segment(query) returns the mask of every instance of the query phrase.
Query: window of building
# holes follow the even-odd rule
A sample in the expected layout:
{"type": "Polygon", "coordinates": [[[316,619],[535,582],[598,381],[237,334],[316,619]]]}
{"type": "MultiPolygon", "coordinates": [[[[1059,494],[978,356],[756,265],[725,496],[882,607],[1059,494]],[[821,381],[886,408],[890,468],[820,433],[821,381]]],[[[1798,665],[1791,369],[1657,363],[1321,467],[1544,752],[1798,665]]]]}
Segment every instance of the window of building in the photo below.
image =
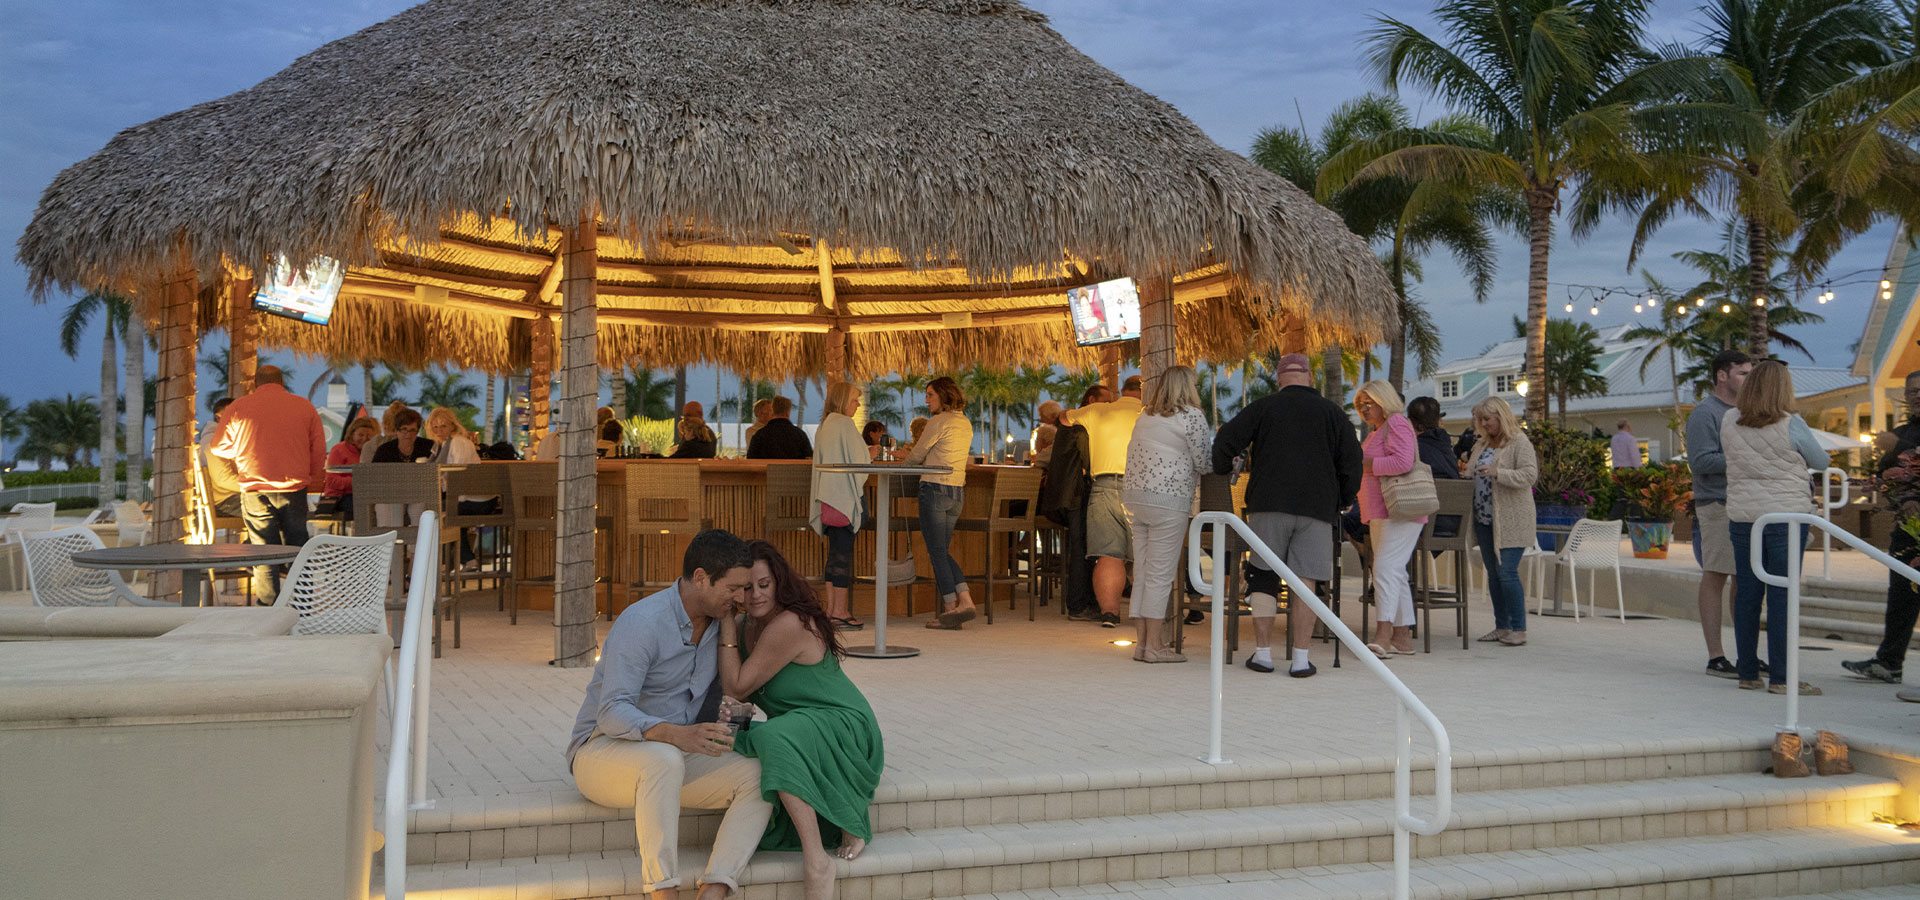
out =
{"type": "Polygon", "coordinates": [[[1453,399],[1460,397],[1460,389],[1461,383],[1459,379],[1449,379],[1440,381],[1438,387],[1440,399],[1453,399]]]}
{"type": "Polygon", "coordinates": [[[1518,379],[1517,374],[1501,374],[1495,376],[1495,392],[1501,394],[1514,393],[1514,386],[1518,379]]]}

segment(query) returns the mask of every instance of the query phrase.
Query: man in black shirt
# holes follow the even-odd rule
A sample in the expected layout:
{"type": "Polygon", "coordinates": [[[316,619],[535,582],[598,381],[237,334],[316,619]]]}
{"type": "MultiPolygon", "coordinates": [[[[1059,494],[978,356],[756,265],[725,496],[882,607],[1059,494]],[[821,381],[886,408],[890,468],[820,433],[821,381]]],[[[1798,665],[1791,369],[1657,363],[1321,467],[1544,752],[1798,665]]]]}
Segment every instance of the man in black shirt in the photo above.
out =
{"type": "MultiPolygon", "coordinates": [[[[1246,451],[1250,478],[1245,500],[1249,527],[1299,576],[1322,584],[1333,577],[1336,548],[1333,533],[1341,509],[1354,501],[1362,479],[1362,453],[1353,425],[1341,408],[1312,389],[1308,360],[1302,353],[1282,356],[1275,371],[1280,391],[1253,402],[1220,429],[1213,445],[1213,466],[1216,474],[1230,474],[1235,458],[1246,451]]],[[[1255,559],[1247,569],[1256,645],[1245,665],[1259,672],[1273,672],[1270,649],[1273,620],[1277,614],[1278,576],[1255,559]]],[[[1289,609],[1292,656],[1289,675],[1304,678],[1317,672],[1308,659],[1308,644],[1316,618],[1302,609],[1289,609]]]]}
{"type": "MultiPolygon", "coordinates": [[[[1897,684],[1902,681],[1904,660],[1916,621],[1920,616],[1920,590],[1903,575],[1890,571],[1883,639],[1875,655],[1869,659],[1841,662],[1844,668],[1862,677],[1897,684]]],[[[1882,473],[1897,465],[1901,454],[1920,447],[1920,371],[1914,371],[1905,378],[1905,399],[1908,406],[1908,421],[1889,432],[1892,442],[1878,462],[1877,473],[1882,473]]],[[[1920,550],[1920,545],[1902,529],[1894,527],[1887,552],[1894,558],[1910,564],[1920,550]]],[[[1909,511],[1904,508],[1895,512],[1897,517],[1908,515],[1909,511]]]]}
{"type": "Polygon", "coordinates": [[[811,459],[813,454],[811,443],[804,431],[790,421],[793,400],[781,396],[773,398],[772,409],[773,417],[753,435],[746,454],[748,459],[811,459]]]}

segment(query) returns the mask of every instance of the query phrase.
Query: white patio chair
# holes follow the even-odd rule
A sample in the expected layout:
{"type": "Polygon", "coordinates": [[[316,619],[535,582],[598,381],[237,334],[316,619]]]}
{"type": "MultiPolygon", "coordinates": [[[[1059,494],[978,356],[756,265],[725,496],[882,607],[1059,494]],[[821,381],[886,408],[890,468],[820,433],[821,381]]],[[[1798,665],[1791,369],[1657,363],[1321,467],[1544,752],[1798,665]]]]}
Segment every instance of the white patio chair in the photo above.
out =
{"type": "MultiPolygon", "coordinates": [[[[1531,546],[1523,548],[1521,563],[1523,592],[1532,595],[1536,600],[1536,615],[1543,609],[1547,587],[1547,572],[1556,555],[1541,548],[1537,531],[1531,546]]],[[[1574,616],[1578,619],[1577,608],[1574,616]]]]}
{"type": "Polygon", "coordinates": [[[139,503],[131,501],[119,501],[114,504],[114,517],[119,530],[118,535],[119,546],[139,546],[149,542],[152,532],[151,522],[139,503]]]}
{"type": "Polygon", "coordinates": [[[89,525],[99,523],[103,521],[106,515],[106,510],[101,508],[96,508],[89,513],[81,522],[82,525],[89,525]]]}
{"type": "Polygon", "coordinates": [[[177,604],[151,600],[135,593],[127,585],[118,572],[83,568],[72,563],[71,556],[78,552],[103,549],[104,545],[94,532],[82,525],[57,530],[22,535],[29,582],[35,605],[45,607],[110,607],[122,602],[137,606],[177,606],[177,604]]]}
{"type": "MultiPolygon", "coordinates": [[[[1577,578],[1578,572],[1584,567],[1589,573],[1588,602],[1590,615],[1595,614],[1597,595],[1595,584],[1598,570],[1611,568],[1616,584],[1619,620],[1624,623],[1624,595],[1620,571],[1620,543],[1624,523],[1619,520],[1593,520],[1582,518],[1575,523],[1559,554],[1554,557],[1554,572],[1564,565],[1569,570],[1569,582],[1575,619],[1579,617],[1580,594],[1577,578]]],[[[1540,601],[1544,605],[1544,590],[1540,601]]]]}
{"type": "Polygon", "coordinates": [[[15,513],[8,530],[15,535],[24,535],[53,530],[56,507],[54,503],[23,503],[14,504],[10,511],[15,513]]]}
{"type": "Polygon", "coordinates": [[[323,534],[313,536],[301,549],[285,577],[275,605],[293,609],[300,617],[290,634],[297,635],[330,634],[388,634],[386,607],[395,533],[387,532],[358,538],[323,534]]]}

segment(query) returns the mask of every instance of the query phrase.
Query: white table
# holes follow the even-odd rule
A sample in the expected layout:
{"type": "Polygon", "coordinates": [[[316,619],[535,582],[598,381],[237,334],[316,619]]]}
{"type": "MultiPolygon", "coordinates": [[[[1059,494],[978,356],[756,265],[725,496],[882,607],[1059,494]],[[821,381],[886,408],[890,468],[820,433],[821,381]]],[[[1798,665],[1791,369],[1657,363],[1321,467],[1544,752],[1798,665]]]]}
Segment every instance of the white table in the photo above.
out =
{"type": "Polygon", "coordinates": [[[823,472],[874,475],[876,482],[876,538],[874,644],[870,646],[850,646],[845,648],[848,655],[863,658],[887,659],[913,657],[921,652],[916,648],[901,646],[888,647],[886,640],[889,578],[888,555],[891,506],[891,480],[893,476],[910,475],[918,476],[951,474],[952,467],[879,463],[816,465],[814,470],[823,472]]]}

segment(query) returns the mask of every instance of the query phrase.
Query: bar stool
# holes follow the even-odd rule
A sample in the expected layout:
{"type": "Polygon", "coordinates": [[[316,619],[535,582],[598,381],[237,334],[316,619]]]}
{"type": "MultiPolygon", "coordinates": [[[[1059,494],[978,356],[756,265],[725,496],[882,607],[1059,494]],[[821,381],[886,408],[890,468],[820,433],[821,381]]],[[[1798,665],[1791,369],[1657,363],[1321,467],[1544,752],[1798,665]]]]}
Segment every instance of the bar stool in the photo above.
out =
{"type": "MultiPolygon", "coordinates": [[[[1247,547],[1235,531],[1224,531],[1226,571],[1212,573],[1213,579],[1225,578],[1224,598],[1226,647],[1225,661],[1230,664],[1237,649],[1241,618],[1252,614],[1241,589],[1242,566],[1247,547]]],[[[1205,474],[1200,478],[1199,493],[1200,512],[1218,511],[1243,516],[1247,478],[1235,480],[1225,475],[1205,474]]],[[[1192,611],[1212,613],[1211,596],[1194,596],[1188,577],[1189,569],[1188,555],[1195,549],[1189,545],[1184,548],[1176,581],[1181,599],[1170,614],[1174,620],[1173,648],[1183,651],[1184,641],[1185,613],[1192,611]]],[[[1214,530],[1203,531],[1202,551],[1211,559],[1214,530]]]]}
{"type": "Polygon", "coordinates": [[[649,582],[645,576],[645,539],[652,535],[695,535],[711,526],[703,516],[700,462],[696,460],[647,460],[628,462],[626,466],[625,507],[627,538],[632,546],[630,557],[636,565],[626,583],[630,594],[650,587],[670,585],[674,580],[649,582]]]}
{"type": "MultiPolygon", "coordinates": [[[[357,534],[372,534],[379,530],[393,530],[396,535],[395,551],[401,564],[391,567],[391,580],[410,570],[410,554],[419,537],[418,513],[433,510],[439,523],[437,541],[442,550],[442,560],[450,559],[444,551],[460,542],[458,529],[447,525],[437,464],[363,463],[352,466],[355,488],[355,529],[357,534]],[[399,507],[398,522],[387,526],[376,525],[378,507],[399,507]]],[[[440,582],[436,589],[433,645],[436,658],[442,653],[442,618],[450,614],[453,622],[454,648],[461,647],[461,620],[459,598],[448,590],[445,564],[436,575],[440,582]]],[[[396,599],[404,596],[404,591],[391,591],[387,602],[390,612],[405,608],[396,599]]]]}
{"type": "MultiPolygon", "coordinates": [[[[1002,565],[1011,570],[1017,557],[1012,546],[1016,535],[1020,535],[1031,549],[1035,533],[1034,516],[1038,501],[1041,471],[1028,467],[999,467],[994,472],[987,515],[983,517],[961,517],[955,524],[956,532],[980,532],[986,536],[986,561],[984,575],[976,576],[985,580],[984,600],[978,605],[985,611],[989,625],[993,620],[992,605],[993,593],[1002,565]],[[996,566],[995,550],[1003,536],[1007,539],[1008,551],[996,566]]],[[[1029,620],[1035,619],[1036,599],[1029,591],[1029,620]]],[[[1011,580],[1016,586],[1020,578],[1018,571],[1010,571],[1011,580]]],[[[1011,600],[1010,608],[1017,608],[1017,600],[1011,600]]]]}
{"type": "Polygon", "coordinates": [[[491,573],[484,570],[470,572],[456,568],[450,578],[457,593],[464,582],[492,580],[500,609],[504,611],[506,602],[506,581],[501,552],[507,547],[501,536],[512,524],[510,479],[505,469],[492,462],[462,466],[443,466],[443,482],[445,490],[446,526],[458,529],[474,529],[479,549],[485,550],[485,542],[479,538],[478,532],[491,529],[495,532],[494,550],[491,554],[493,566],[491,573]],[[497,500],[493,513],[460,513],[460,501],[470,497],[493,497],[497,500]]]}
{"type": "Polygon", "coordinates": [[[552,557],[557,530],[558,488],[558,462],[517,461],[497,464],[507,472],[507,492],[503,498],[509,511],[510,550],[506,591],[510,598],[510,624],[517,624],[521,586],[531,583],[552,586],[556,583],[552,557]],[[548,563],[543,574],[532,574],[535,559],[543,559],[548,563]]]}
{"type": "Polygon", "coordinates": [[[1434,483],[1439,502],[1438,511],[1429,516],[1411,561],[1414,596],[1425,652],[1431,652],[1431,613],[1435,610],[1452,610],[1456,612],[1456,625],[1463,649],[1469,648],[1468,602],[1470,579],[1470,552],[1475,546],[1472,527],[1473,481],[1465,479],[1435,479],[1434,483]],[[1437,566],[1431,555],[1435,551],[1452,553],[1453,584],[1451,588],[1436,587],[1437,566]],[[1439,519],[1444,516],[1457,517],[1457,526],[1452,536],[1437,536],[1434,532],[1439,519]]]}

